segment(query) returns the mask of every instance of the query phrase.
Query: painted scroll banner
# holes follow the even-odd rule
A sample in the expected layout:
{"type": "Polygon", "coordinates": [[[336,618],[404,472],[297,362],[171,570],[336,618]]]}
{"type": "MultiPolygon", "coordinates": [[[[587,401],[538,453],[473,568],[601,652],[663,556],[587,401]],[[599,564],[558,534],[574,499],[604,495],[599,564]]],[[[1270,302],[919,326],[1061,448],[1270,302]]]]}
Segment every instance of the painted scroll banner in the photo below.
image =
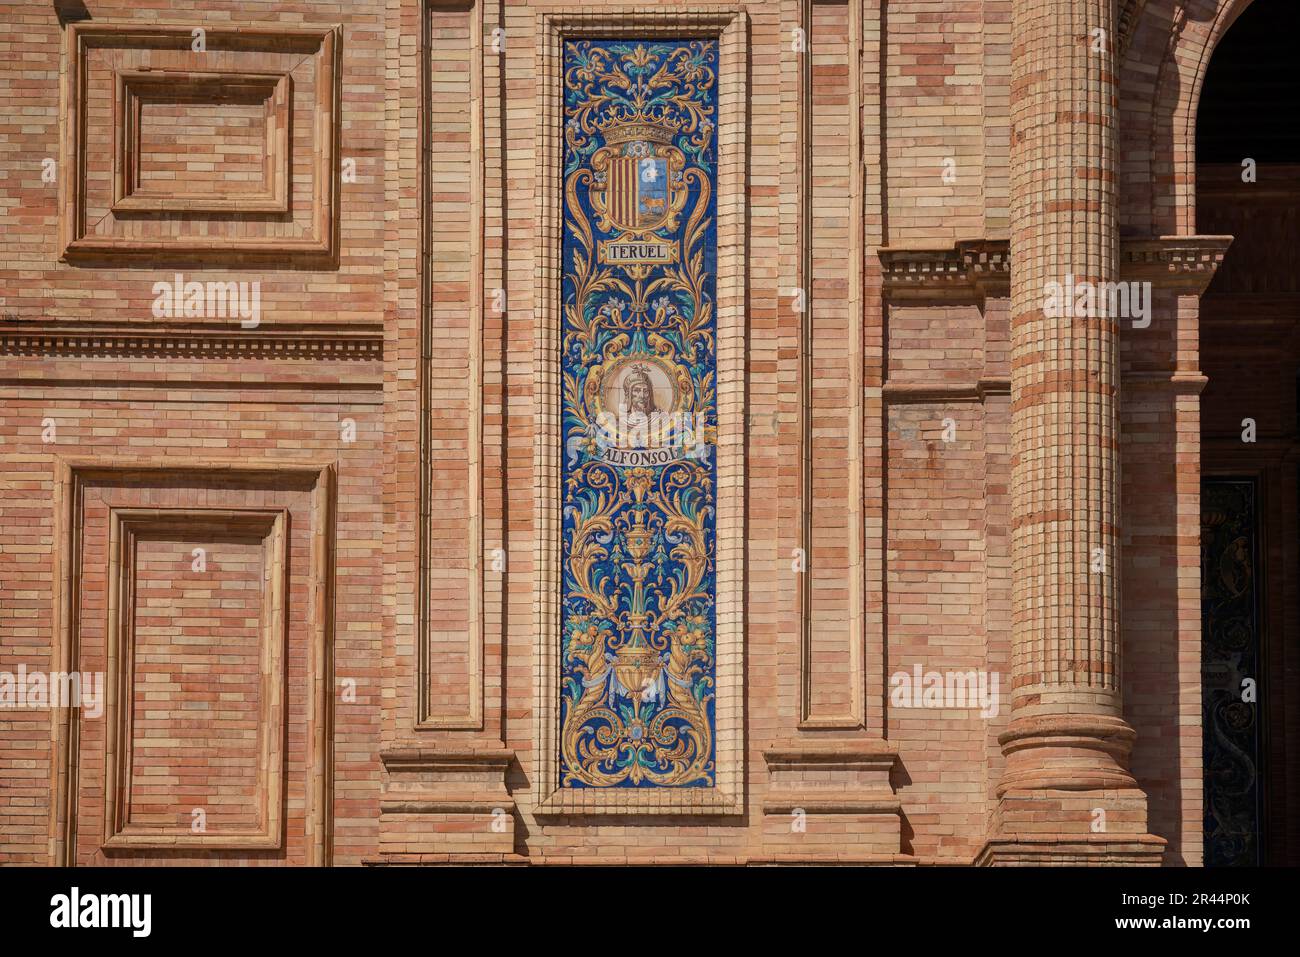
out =
{"type": "Polygon", "coordinates": [[[659,40],[566,40],[564,47],[564,158],[561,407],[562,572],[561,591],[560,784],[569,788],[713,787],[715,780],[715,645],[716,345],[715,338],[717,41],[659,40]]]}

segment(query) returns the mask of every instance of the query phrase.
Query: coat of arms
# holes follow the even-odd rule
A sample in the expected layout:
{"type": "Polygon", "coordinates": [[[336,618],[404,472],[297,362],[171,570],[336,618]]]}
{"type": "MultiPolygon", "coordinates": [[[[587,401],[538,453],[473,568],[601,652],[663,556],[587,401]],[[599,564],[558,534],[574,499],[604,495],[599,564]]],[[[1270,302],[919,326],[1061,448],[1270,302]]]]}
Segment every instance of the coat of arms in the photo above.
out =
{"type": "Polygon", "coordinates": [[[605,129],[605,145],[594,154],[591,165],[595,176],[589,191],[599,230],[617,233],[616,239],[599,242],[597,254],[598,262],[636,267],[677,262],[678,242],[663,237],[661,233],[674,231],[689,194],[683,174],[686,164],[685,156],[672,142],[673,130],[649,123],[630,123],[605,129]]]}

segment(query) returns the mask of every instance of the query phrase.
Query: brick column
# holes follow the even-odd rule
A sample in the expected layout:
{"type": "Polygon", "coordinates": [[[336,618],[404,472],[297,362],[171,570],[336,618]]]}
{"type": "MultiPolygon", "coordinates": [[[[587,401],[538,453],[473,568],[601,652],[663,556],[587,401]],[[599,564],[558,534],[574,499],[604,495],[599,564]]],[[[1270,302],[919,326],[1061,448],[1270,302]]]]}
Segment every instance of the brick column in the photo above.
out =
{"type": "Polygon", "coordinates": [[[1135,734],[1122,718],[1119,655],[1118,322],[1113,318],[1047,318],[1043,306],[1048,282],[1086,281],[1100,284],[1118,280],[1117,179],[1117,79],[1115,69],[1115,0],[1016,0],[1013,5],[1011,186],[1013,519],[1013,650],[1011,723],[1000,741],[1007,760],[998,795],[1030,790],[1084,791],[1135,787],[1126,765],[1135,734]]]}

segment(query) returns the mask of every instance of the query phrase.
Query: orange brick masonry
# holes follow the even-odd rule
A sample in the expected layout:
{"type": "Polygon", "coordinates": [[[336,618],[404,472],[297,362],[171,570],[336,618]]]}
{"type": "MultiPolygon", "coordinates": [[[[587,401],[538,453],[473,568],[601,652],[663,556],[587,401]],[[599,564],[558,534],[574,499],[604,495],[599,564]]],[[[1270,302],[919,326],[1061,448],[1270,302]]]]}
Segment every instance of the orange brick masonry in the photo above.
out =
{"type": "Polygon", "coordinates": [[[1186,29],[1170,27],[1171,0],[812,0],[358,2],[87,0],[90,20],[61,22],[54,4],[1,2],[0,9],[0,672],[84,670],[107,674],[115,696],[101,718],[60,710],[0,710],[0,864],[337,864],[619,862],[1200,863],[1200,852],[1197,298],[1213,271],[1183,269],[1196,229],[1186,209],[1195,80],[1236,0],[1193,2],[1186,29]],[[635,805],[597,794],[576,813],[544,804],[555,784],[540,779],[548,635],[536,634],[552,552],[546,470],[559,444],[540,342],[559,236],[555,213],[555,42],[575,36],[718,36],[723,60],[721,142],[719,299],[737,320],[722,331],[720,405],[736,443],[717,492],[739,518],[726,550],[736,572],[736,685],[718,698],[735,727],[735,804],[635,805]],[[1037,305],[1041,284],[1068,272],[1104,283],[1146,265],[1159,277],[1152,336],[1126,342],[1114,323],[1052,324],[1037,305]],[[999,709],[897,706],[890,677],[915,668],[999,678],[999,709]],[[244,294],[159,314],[156,287],[179,277],[244,294]],[[1168,132],[1172,156],[1141,151],[1155,127],[1168,132]]]}

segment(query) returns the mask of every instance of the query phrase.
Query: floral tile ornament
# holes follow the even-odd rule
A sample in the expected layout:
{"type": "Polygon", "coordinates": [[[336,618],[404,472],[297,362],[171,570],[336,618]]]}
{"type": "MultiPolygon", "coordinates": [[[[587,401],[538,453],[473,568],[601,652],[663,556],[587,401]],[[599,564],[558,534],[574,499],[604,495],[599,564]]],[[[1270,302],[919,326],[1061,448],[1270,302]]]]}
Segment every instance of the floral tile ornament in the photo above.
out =
{"type": "Polygon", "coordinates": [[[715,338],[717,41],[583,40],[564,42],[564,165],[561,371],[563,524],[561,598],[560,779],[565,788],[713,787],[715,783],[716,342],[715,338]]]}

